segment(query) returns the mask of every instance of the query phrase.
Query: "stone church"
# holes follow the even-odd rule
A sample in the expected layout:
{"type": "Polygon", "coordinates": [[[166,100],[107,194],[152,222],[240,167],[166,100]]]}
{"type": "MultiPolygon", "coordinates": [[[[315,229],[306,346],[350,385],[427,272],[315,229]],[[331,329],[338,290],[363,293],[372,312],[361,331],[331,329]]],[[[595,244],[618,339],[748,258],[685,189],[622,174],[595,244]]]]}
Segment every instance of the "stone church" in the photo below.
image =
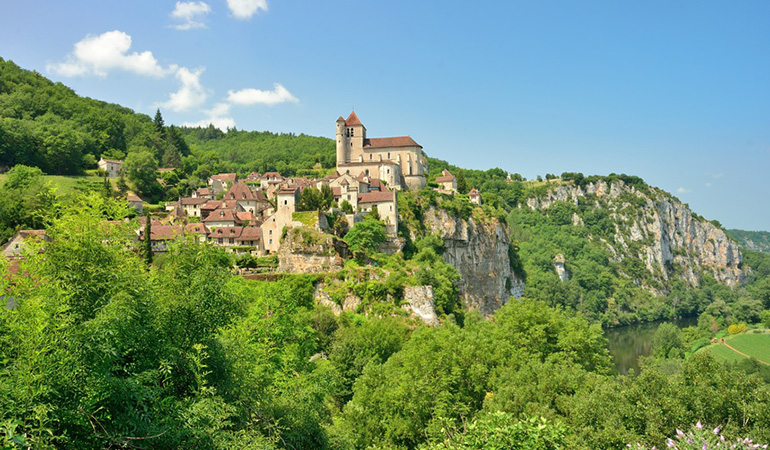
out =
{"type": "Polygon", "coordinates": [[[398,189],[405,188],[415,190],[423,188],[427,185],[428,163],[421,146],[408,136],[403,136],[380,138],[367,138],[366,129],[355,113],[351,112],[347,119],[339,117],[336,122],[337,169],[340,174],[348,173],[354,177],[358,177],[363,173],[367,177],[381,179],[389,188],[398,189]]]}

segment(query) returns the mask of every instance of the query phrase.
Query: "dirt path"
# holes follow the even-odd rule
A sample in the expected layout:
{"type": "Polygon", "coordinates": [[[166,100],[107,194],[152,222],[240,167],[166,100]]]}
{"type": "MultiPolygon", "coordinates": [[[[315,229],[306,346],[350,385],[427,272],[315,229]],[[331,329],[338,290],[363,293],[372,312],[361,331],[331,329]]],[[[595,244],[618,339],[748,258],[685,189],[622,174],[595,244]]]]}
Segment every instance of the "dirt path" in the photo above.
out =
{"type": "Polygon", "coordinates": [[[770,366],[770,363],[763,361],[744,353],[734,348],[725,342],[721,343],[731,350],[747,358],[753,358],[760,363],[766,365],[770,366]]]}

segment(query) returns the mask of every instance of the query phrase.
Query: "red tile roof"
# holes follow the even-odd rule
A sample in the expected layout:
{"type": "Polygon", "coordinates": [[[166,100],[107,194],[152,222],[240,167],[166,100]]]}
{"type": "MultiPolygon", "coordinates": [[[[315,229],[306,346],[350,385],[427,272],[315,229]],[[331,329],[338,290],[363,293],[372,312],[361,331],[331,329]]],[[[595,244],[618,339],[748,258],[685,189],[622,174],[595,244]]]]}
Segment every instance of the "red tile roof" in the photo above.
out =
{"type": "Polygon", "coordinates": [[[114,160],[106,159],[102,158],[103,161],[109,163],[118,164],[122,164],[123,162],[124,161],[118,160],[114,160]]]}
{"type": "Polygon", "coordinates": [[[202,205],[209,202],[209,199],[201,197],[196,197],[198,198],[181,198],[180,201],[182,205],[202,205]]]}
{"type": "Polygon", "coordinates": [[[260,227],[256,226],[249,226],[247,227],[243,227],[241,235],[236,240],[243,241],[257,241],[261,240],[261,231],[260,227]]]}
{"type": "Polygon", "coordinates": [[[352,126],[363,125],[357,116],[354,111],[352,111],[348,118],[344,121],[347,126],[352,126]]]}
{"type": "Polygon", "coordinates": [[[243,183],[235,183],[228,191],[224,198],[231,200],[231,199],[243,201],[256,201],[257,199],[255,195],[247,185],[243,183]]]}
{"type": "Polygon", "coordinates": [[[475,188],[470,191],[469,191],[468,195],[471,196],[476,196],[480,195],[480,192],[476,189],[475,188]]]}
{"type": "Polygon", "coordinates": [[[358,194],[358,203],[373,203],[388,202],[395,201],[395,191],[374,191],[369,193],[358,194]]]}
{"type": "Polygon", "coordinates": [[[151,226],[151,241],[172,240],[183,235],[184,230],[181,225],[156,225],[151,226]]]}
{"type": "Polygon", "coordinates": [[[201,206],[201,209],[210,210],[214,210],[218,208],[222,205],[222,201],[218,200],[208,200],[206,203],[201,206]]]}
{"type": "Polygon", "coordinates": [[[220,173],[222,174],[212,175],[211,178],[212,179],[220,181],[228,181],[232,182],[236,181],[237,177],[238,176],[234,173],[220,173]]]}
{"type": "Polygon", "coordinates": [[[209,237],[220,238],[236,238],[240,236],[244,227],[238,226],[231,227],[221,227],[216,229],[209,234],[209,237]]]}
{"type": "Polygon", "coordinates": [[[130,202],[143,202],[143,200],[139,197],[136,195],[132,193],[128,193],[127,196],[127,201],[130,202]]]}
{"type": "Polygon", "coordinates": [[[184,226],[185,233],[200,234],[207,235],[209,232],[208,228],[204,224],[198,223],[190,223],[184,226]]]}
{"type": "Polygon", "coordinates": [[[211,212],[207,218],[203,219],[203,223],[218,222],[234,222],[237,226],[241,222],[240,220],[232,209],[218,209],[211,212]]]}
{"type": "Polygon", "coordinates": [[[242,212],[237,212],[236,214],[238,219],[242,221],[248,221],[253,224],[257,219],[251,212],[245,211],[242,212]]]}
{"type": "Polygon", "coordinates": [[[422,148],[422,146],[417,143],[409,136],[396,136],[398,137],[375,138],[369,138],[364,141],[364,148],[380,148],[403,147],[418,147],[422,148]]]}
{"type": "Polygon", "coordinates": [[[208,188],[200,188],[196,190],[196,193],[199,195],[211,195],[212,193],[210,189],[208,188]]]}
{"type": "Polygon", "coordinates": [[[434,180],[438,183],[450,182],[455,180],[455,177],[446,169],[442,171],[442,176],[438,177],[434,180]]]}

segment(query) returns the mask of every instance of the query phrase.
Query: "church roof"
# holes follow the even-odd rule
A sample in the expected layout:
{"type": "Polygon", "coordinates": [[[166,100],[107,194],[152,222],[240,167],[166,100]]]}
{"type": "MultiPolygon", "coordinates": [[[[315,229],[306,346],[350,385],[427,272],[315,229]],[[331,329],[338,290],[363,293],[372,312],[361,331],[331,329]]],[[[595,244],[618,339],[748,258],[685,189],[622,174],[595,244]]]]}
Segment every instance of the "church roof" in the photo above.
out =
{"type": "Polygon", "coordinates": [[[348,126],[352,126],[359,125],[363,126],[363,124],[362,124],[357,116],[353,110],[351,113],[345,121],[346,125],[348,126]]]}
{"type": "Polygon", "coordinates": [[[409,136],[396,136],[398,137],[375,138],[369,138],[364,141],[364,148],[382,148],[405,147],[418,147],[422,148],[422,146],[417,143],[409,136]]]}
{"type": "Polygon", "coordinates": [[[341,122],[340,121],[344,122],[345,120],[341,117],[343,116],[339,116],[337,120],[337,122],[341,122]]]}

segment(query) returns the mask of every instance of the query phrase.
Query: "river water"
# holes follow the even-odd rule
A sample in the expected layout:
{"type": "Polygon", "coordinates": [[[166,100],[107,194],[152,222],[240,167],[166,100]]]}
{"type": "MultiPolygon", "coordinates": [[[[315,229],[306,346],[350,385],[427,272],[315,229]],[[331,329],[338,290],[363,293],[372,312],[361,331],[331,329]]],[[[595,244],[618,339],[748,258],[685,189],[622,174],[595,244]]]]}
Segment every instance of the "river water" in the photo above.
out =
{"type": "MultiPolygon", "coordinates": [[[[614,363],[616,372],[623,375],[627,375],[632,368],[635,373],[639,374],[639,356],[649,356],[651,353],[651,344],[652,338],[659,324],[663,323],[663,321],[658,321],[608,329],[604,333],[608,341],[608,347],[614,363]]],[[[682,328],[695,325],[697,324],[697,317],[690,317],[672,321],[668,321],[682,328]]]]}

